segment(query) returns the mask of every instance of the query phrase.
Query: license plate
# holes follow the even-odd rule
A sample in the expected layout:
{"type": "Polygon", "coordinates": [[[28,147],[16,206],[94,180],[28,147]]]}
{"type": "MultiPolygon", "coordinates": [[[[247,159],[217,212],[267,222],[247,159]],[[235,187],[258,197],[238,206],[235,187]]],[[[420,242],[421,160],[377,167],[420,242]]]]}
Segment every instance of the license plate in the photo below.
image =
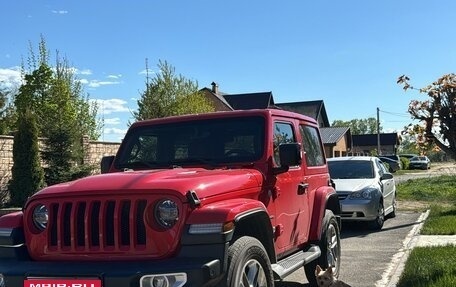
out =
{"type": "Polygon", "coordinates": [[[26,279],[24,282],[24,287],[102,287],[101,279],[81,279],[59,278],[34,278],[32,279],[26,279]]]}

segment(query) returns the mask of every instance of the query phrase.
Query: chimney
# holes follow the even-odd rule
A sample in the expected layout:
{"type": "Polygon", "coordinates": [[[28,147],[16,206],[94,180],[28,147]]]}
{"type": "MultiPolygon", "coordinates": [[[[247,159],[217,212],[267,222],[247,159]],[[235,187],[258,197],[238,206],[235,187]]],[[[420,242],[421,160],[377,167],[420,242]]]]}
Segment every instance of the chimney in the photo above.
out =
{"type": "Polygon", "coordinates": [[[212,88],[212,92],[216,94],[218,94],[218,84],[216,82],[212,82],[211,84],[212,88]]]}

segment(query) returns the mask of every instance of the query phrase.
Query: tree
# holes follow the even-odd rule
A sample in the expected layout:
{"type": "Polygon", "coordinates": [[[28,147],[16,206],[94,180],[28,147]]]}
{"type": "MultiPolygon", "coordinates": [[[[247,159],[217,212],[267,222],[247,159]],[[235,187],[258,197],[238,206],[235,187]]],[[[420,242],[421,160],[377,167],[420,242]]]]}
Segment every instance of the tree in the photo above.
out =
{"type": "Polygon", "coordinates": [[[55,68],[49,64],[49,53],[47,50],[44,39],[42,37],[39,47],[39,57],[36,57],[31,47],[30,51],[30,55],[28,59],[29,70],[27,72],[23,67],[24,83],[20,88],[14,102],[16,108],[18,112],[22,112],[26,109],[31,109],[37,116],[37,120],[39,135],[46,137],[51,128],[56,126],[77,126],[76,132],[81,135],[87,135],[92,139],[97,139],[101,133],[101,126],[96,117],[97,113],[97,104],[89,102],[88,96],[84,96],[81,83],[76,78],[72,69],[65,58],[61,59],[57,52],[55,68]]]}
{"type": "Polygon", "coordinates": [[[19,115],[17,125],[18,129],[14,136],[13,153],[13,157],[12,178],[9,183],[10,203],[13,206],[23,206],[28,197],[35,193],[44,186],[43,175],[43,169],[41,168],[40,161],[38,143],[38,132],[35,117],[31,111],[27,110],[19,115]]]}
{"type": "Polygon", "coordinates": [[[0,134],[2,135],[7,134],[13,131],[17,120],[15,111],[14,106],[11,101],[13,91],[8,89],[4,87],[0,87],[0,134]]]}
{"type": "Polygon", "coordinates": [[[19,88],[19,92],[15,99],[16,110],[20,113],[30,108],[37,116],[37,123],[39,135],[46,138],[46,148],[43,154],[43,158],[47,166],[45,170],[47,184],[54,184],[74,178],[74,174],[85,175],[88,168],[82,164],[84,156],[81,142],[84,135],[88,135],[92,139],[98,139],[101,128],[96,118],[97,106],[88,102],[88,96],[84,96],[81,84],[76,78],[72,69],[65,58],[61,60],[57,51],[56,64],[53,68],[49,63],[49,56],[43,38],[39,46],[39,58],[34,55],[32,48],[28,62],[30,71],[24,72],[25,83],[19,88]]]}
{"type": "Polygon", "coordinates": [[[412,118],[421,121],[417,124],[411,125],[408,129],[409,132],[415,135],[418,145],[426,147],[434,143],[439,148],[449,155],[451,158],[456,159],[456,74],[445,74],[431,84],[423,88],[418,89],[413,87],[410,83],[410,78],[404,75],[400,76],[397,81],[398,84],[402,85],[404,90],[416,90],[423,94],[426,94],[429,98],[423,101],[416,100],[412,100],[409,105],[408,112],[411,114],[412,118]]]}
{"type": "MultiPolygon", "coordinates": [[[[376,134],[377,132],[377,121],[376,119],[371,117],[372,118],[362,119],[353,119],[349,121],[336,120],[334,121],[333,122],[331,126],[336,127],[350,127],[350,131],[352,135],[372,134],[376,134]]],[[[380,132],[382,131],[382,127],[380,125],[380,132]]]]}
{"type": "Polygon", "coordinates": [[[198,83],[187,79],[181,75],[176,75],[175,68],[170,65],[165,61],[159,61],[158,67],[159,71],[150,82],[147,75],[146,89],[142,94],[140,99],[137,101],[138,105],[138,110],[133,113],[135,120],[141,120],[166,117],[170,116],[214,111],[214,107],[211,104],[198,89],[198,83]]]}

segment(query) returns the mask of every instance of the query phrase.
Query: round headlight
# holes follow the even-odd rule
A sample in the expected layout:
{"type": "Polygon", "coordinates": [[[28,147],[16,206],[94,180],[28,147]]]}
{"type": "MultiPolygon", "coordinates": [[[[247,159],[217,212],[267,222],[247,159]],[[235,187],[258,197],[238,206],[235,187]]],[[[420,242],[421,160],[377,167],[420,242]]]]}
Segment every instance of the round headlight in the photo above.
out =
{"type": "Polygon", "coordinates": [[[33,221],[36,227],[41,231],[45,229],[46,229],[48,222],[49,215],[48,210],[46,206],[41,204],[35,207],[33,213],[33,221]]]}
{"type": "Polygon", "coordinates": [[[158,223],[162,226],[166,228],[171,228],[176,223],[178,219],[179,213],[177,205],[174,201],[167,199],[168,200],[163,200],[157,203],[156,207],[155,208],[155,216],[158,223]]]}

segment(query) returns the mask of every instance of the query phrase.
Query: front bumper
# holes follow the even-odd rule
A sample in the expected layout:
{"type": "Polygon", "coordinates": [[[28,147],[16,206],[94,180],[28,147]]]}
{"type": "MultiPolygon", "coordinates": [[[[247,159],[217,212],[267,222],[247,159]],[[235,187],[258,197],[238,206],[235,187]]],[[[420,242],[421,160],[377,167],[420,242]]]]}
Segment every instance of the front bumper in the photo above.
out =
{"type": "Polygon", "coordinates": [[[222,265],[219,259],[207,258],[177,258],[173,259],[160,261],[108,262],[52,262],[20,261],[11,259],[0,261],[0,272],[4,277],[5,283],[5,287],[15,287],[24,286],[24,280],[28,278],[96,278],[101,280],[103,287],[140,287],[140,278],[146,275],[152,275],[176,273],[185,273],[187,280],[184,286],[216,286],[222,276],[222,265]]]}
{"type": "MultiPolygon", "coordinates": [[[[30,258],[23,240],[22,230],[18,228],[0,231],[0,275],[3,276],[4,283],[3,287],[22,287],[26,278],[90,279],[88,278],[101,280],[103,287],[140,287],[140,279],[146,275],[180,274],[185,273],[186,281],[185,286],[219,286],[226,270],[226,255],[229,244],[225,236],[215,235],[211,236],[205,235],[184,236],[183,242],[189,243],[182,245],[178,255],[172,258],[160,260],[112,261],[71,261],[35,261],[30,258]],[[202,238],[206,240],[204,244],[194,244],[194,242],[202,242],[202,238]]],[[[49,286],[45,284],[39,286],[49,286]]]]}
{"type": "Polygon", "coordinates": [[[379,200],[375,199],[367,200],[362,200],[346,199],[340,202],[341,206],[341,219],[345,221],[370,221],[375,220],[378,214],[378,208],[379,200]]]}

